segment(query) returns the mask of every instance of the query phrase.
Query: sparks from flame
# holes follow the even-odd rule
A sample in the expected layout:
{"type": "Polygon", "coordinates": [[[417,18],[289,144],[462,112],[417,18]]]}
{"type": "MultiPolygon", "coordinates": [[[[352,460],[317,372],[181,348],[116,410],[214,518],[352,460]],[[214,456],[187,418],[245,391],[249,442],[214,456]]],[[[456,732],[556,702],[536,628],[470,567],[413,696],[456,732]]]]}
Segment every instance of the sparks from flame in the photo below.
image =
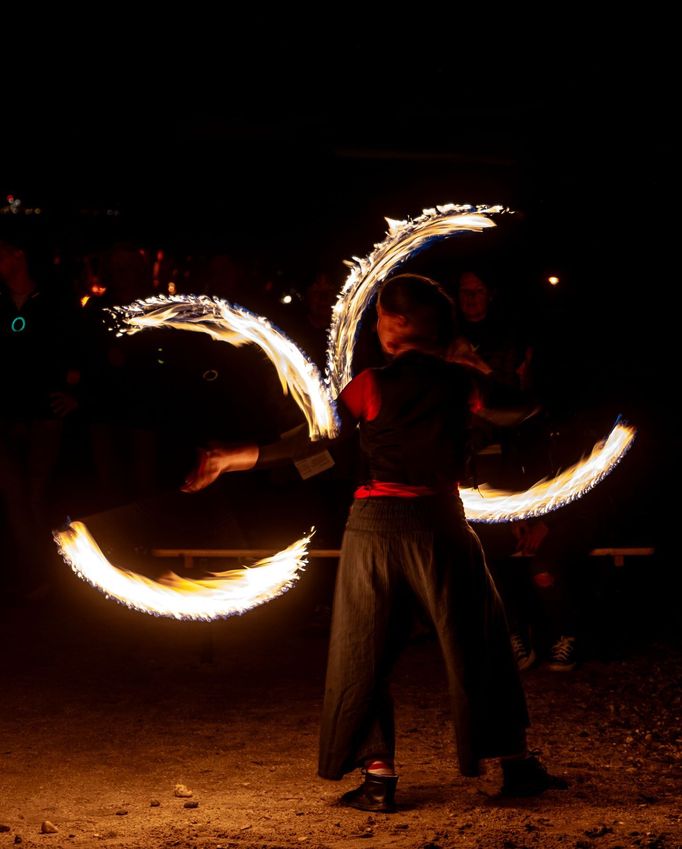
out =
{"type": "Polygon", "coordinates": [[[105,595],[141,612],[178,619],[211,620],[243,613],[282,594],[294,584],[307,563],[307,550],[313,531],[274,556],[260,560],[251,568],[243,568],[209,574],[208,578],[190,579],[181,577],[171,572],[155,580],[115,566],[109,562],[83,523],[73,521],[66,530],[55,532],[54,536],[63,558],[80,577],[102,591],[105,595]]]}

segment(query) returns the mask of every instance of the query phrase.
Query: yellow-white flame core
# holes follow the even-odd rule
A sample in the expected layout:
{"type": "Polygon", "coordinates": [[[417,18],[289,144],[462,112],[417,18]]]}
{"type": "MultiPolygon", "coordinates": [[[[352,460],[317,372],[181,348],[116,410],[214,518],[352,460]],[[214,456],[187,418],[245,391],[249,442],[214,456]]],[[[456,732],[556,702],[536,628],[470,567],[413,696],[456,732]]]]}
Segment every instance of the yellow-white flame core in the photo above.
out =
{"type": "Polygon", "coordinates": [[[423,211],[417,218],[400,221],[387,219],[388,233],[384,241],[376,245],[370,255],[365,258],[354,258],[351,269],[333,309],[329,337],[327,357],[327,378],[335,398],[352,378],[352,362],[356,335],[364,312],[381,283],[409,258],[432,242],[446,238],[459,232],[477,232],[497,226],[487,215],[509,212],[501,206],[480,206],[448,204],[423,211]]]}
{"type": "Polygon", "coordinates": [[[307,550],[313,531],[274,556],[260,560],[253,567],[213,573],[207,578],[190,580],[169,572],[157,581],[111,564],[107,559],[83,523],[73,521],[66,530],[53,533],[64,559],[80,577],[101,590],[105,595],[141,612],[180,619],[211,620],[243,613],[280,595],[296,582],[307,562],[307,550]]]}
{"type": "Polygon", "coordinates": [[[246,344],[254,344],[260,347],[275,367],[285,395],[288,391],[305,416],[311,439],[336,436],[338,426],[334,404],[318,369],[295,344],[263,317],[254,314],[239,305],[233,305],[219,298],[188,295],[176,295],[170,297],[156,296],[124,306],[115,307],[112,311],[118,319],[121,334],[133,334],[146,328],[167,327],[204,333],[215,339],[237,347],[246,344]]]}
{"type": "Polygon", "coordinates": [[[467,520],[475,522],[501,522],[517,520],[543,515],[576,500],[600,482],[622,458],[633,442],[636,431],[634,427],[617,423],[606,439],[595,445],[590,455],[550,480],[540,481],[526,491],[517,493],[496,490],[483,483],[478,489],[464,488],[460,490],[467,520]]]}

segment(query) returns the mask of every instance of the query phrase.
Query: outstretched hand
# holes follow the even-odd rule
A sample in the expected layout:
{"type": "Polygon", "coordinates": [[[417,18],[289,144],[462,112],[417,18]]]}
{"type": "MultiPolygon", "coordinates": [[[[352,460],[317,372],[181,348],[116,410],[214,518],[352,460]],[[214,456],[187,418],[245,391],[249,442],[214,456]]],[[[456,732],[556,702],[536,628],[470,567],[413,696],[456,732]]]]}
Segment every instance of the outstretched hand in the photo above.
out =
{"type": "Polygon", "coordinates": [[[180,490],[189,493],[200,491],[215,481],[224,472],[249,470],[253,468],[258,460],[259,452],[258,446],[252,444],[236,446],[220,445],[200,450],[197,464],[187,477],[180,490]]]}

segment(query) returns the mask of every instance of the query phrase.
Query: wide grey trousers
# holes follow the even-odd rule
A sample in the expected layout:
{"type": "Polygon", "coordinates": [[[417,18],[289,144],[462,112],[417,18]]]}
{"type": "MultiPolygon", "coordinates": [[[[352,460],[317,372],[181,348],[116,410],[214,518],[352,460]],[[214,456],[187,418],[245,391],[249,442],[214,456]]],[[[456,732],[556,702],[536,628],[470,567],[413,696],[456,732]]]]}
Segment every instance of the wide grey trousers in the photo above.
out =
{"type": "Polygon", "coordinates": [[[435,628],[445,664],[460,771],[465,775],[478,775],[480,760],[523,752],[528,721],[525,699],[510,644],[504,609],[486,564],[478,537],[468,524],[458,495],[441,497],[358,499],[353,503],[344,534],[335,593],[320,740],[319,776],[337,780],[372,757],[393,758],[395,750],[394,712],[389,687],[391,668],[409,637],[415,603],[421,606],[435,628]]]}

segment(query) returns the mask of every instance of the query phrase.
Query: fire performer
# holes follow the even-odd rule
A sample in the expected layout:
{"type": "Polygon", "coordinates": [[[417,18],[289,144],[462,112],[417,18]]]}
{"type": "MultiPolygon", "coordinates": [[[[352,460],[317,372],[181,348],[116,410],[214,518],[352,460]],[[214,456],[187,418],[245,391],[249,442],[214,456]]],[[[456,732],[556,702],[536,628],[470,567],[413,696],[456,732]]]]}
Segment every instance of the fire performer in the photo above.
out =
{"type": "MultiPolygon", "coordinates": [[[[394,812],[396,787],[394,714],[389,687],[391,668],[409,636],[411,606],[422,605],[439,638],[448,678],[460,772],[466,776],[480,775],[480,760],[500,758],[504,778],[502,792],[509,796],[535,795],[549,788],[566,788],[565,780],[551,775],[526,746],[527,708],[512,650],[501,600],[488,570],[479,540],[466,520],[456,484],[464,474],[470,415],[475,398],[467,369],[443,359],[454,330],[453,303],[439,285],[424,277],[404,273],[386,280],[379,294],[377,331],[388,365],[363,371],[339,395],[343,434],[359,423],[362,450],[367,458],[371,478],[356,490],[343,540],[335,593],[319,753],[319,776],[335,781],[359,767],[365,775],[361,786],[342,795],[339,804],[369,811],[394,812]]],[[[219,446],[201,452],[199,464],[183,486],[187,493],[203,489],[224,472],[245,470],[320,451],[320,443],[291,438],[269,446],[219,446]]]]}

